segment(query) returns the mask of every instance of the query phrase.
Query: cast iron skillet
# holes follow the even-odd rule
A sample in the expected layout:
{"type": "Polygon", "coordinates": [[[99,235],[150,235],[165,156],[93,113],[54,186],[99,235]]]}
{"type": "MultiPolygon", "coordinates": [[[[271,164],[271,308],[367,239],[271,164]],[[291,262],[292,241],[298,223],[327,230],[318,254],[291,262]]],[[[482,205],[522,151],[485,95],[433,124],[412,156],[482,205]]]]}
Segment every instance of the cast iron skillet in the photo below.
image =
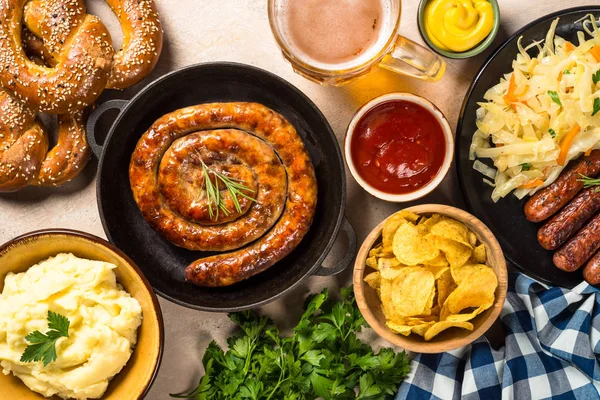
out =
{"type": "MultiPolygon", "coordinates": [[[[572,288],[583,280],[581,269],[574,273],[567,273],[555,267],[552,261],[553,252],[542,249],[537,240],[537,232],[541,224],[530,223],[524,216],[523,208],[527,199],[519,200],[511,194],[494,204],[490,197],[493,189],[482,181],[483,175],[472,169],[473,162],[469,160],[469,152],[472,136],[476,129],[475,116],[478,101],[483,101],[483,94],[491,87],[497,84],[502,75],[511,71],[511,64],[517,53],[517,39],[523,35],[523,46],[535,40],[544,39],[553,20],[561,17],[555,34],[565,39],[577,42],[576,33],[582,29],[582,22],[575,23],[588,14],[593,13],[597,19],[600,15],[600,6],[587,6],[565,10],[545,16],[529,24],[508,39],[485,63],[471,85],[463,104],[458,124],[457,135],[456,155],[459,181],[470,211],[487,225],[497,237],[508,259],[525,273],[546,283],[572,288]]],[[[481,159],[485,164],[492,165],[489,159],[481,159]]],[[[531,55],[536,55],[538,50],[531,50],[531,55]]]]}
{"type": "Polygon", "coordinates": [[[181,305],[201,310],[224,312],[253,308],[278,298],[310,275],[328,275],[339,273],[352,263],[356,252],[356,238],[351,226],[344,218],[346,195],[345,173],[342,156],[335,136],[326,119],[314,104],[295,87],[275,75],[257,68],[235,63],[208,63],[191,66],[164,76],[147,86],[130,101],[112,100],[100,105],[90,116],[88,124],[88,138],[91,148],[100,160],[97,184],[97,199],[102,223],[109,240],[131,257],[142,270],[158,294],[181,305]],[[311,229],[296,249],[284,259],[266,271],[238,284],[225,288],[200,288],[185,281],[184,269],[193,261],[210,253],[190,251],[177,247],[166,240],[146,223],[134,201],[129,182],[128,169],[131,155],[141,135],[162,115],[183,107],[210,102],[226,102],[231,101],[249,101],[261,103],[284,115],[295,127],[305,143],[314,165],[318,182],[318,205],[311,229]],[[341,226],[348,236],[349,248],[343,260],[332,268],[323,268],[321,264],[336,240],[341,226]],[[102,147],[96,144],[94,128],[101,113],[114,108],[121,109],[102,147]]]}

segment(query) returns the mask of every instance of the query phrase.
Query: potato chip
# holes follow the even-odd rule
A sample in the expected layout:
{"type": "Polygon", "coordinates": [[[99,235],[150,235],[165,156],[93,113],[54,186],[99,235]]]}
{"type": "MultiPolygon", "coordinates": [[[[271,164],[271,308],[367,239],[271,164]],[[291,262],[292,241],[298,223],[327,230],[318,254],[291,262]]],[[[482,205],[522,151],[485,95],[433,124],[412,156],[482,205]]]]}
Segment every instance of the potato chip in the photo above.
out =
{"type": "Polygon", "coordinates": [[[437,305],[437,292],[434,288],[427,302],[426,308],[425,308],[421,314],[413,316],[415,318],[424,318],[429,317],[433,315],[439,315],[439,308],[437,305]],[[435,303],[435,307],[434,309],[434,305],[435,303]]]}
{"type": "Polygon", "coordinates": [[[380,244],[369,252],[369,257],[392,257],[394,256],[392,247],[384,247],[380,244]]]}
{"type": "Polygon", "coordinates": [[[457,286],[455,282],[452,277],[450,270],[446,270],[440,277],[437,281],[438,305],[440,307],[442,307],[450,293],[455,290],[457,286]]]}
{"type": "Polygon", "coordinates": [[[432,226],[429,233],[433,235],[449,239],[462,244],[470,248],[472,247],[469,240],[469,229],[462,223],[453,219],[443,217],[439,222],[432,226]]]}
{"type": "Polygon", "coordinates": [[[459,281],[458,286],[448,297],[442,308],[440,318],[441,320],[445,320],[448,315],[453,314],[458,314],[463,310],[470,307],[480,307],[486,305],[491,306],[495,298],[495,292],[497,285],[497,278],[494,272],[491,268],[484,265],[476,265],[474,266],[465,266],[458,270],[454,275],[458,276],[459,281]]]}
{"type": "Polygon", "coordinates": [[[373,272],[364,277],[364,281],[371,287],[376,290],[380,288],[381,282],[381,277],[380,272],[373,272]]]}
{"type": "Polygon", "coordinates": [[[409,222],[416,223],[419,217],[418,215],[411,212],[405,211],[400,211],[389,218],[384,225],[382,232],[382,243],[384,247],[391,247],[392,245],[394,236],[399,227],[403,224],[409,222]]]}
{"type": "Polygon", "coordinates": [[[459,322],[441,321],[434,324],[427,330],[423,336],[426,341],[430,340],[446,329],[453,327],[457,327],[469,330],[473,330],[473,325],[468,322],[459,322]]]}
{"type": "Polygon", "coordinates": [[[486,249],[484,244],[481,244],[473,248],[473,252],[471,258],[472,262],[476,264],[484,264],[487,260],[486,249]]]}
{"type": "Polygon", "coordinates": [[[397,213],[395,214],[400,214],[403,218],[410,222],[414,224],[416,224],[420,217],[419,215],[413,212],[404,210],[397,213]]]}
{"type": "Polygon", "coordinates": [[[368,257],[373,257],[377,256],[383,247],[381,243],[379,243],[379,244],[370,249],[368,257]]]}
{"type": "Polygon", "coordinates": [[[428,317],[432,315],[432,308],[425,308],[421,314],[413,316],[416,317],[428,317]]]}
{"type": "Polygon", "coordinates": [[[378,270],[378,266],[377,259],[375,256],[371,256],[373,257],[368,257],[365,262],[366,266],[367,266],[376,270],[378,270]]]}
{"type": "Polygon", "coordinates": [[[396,278],[399,275],[402,268],[407,267],[404,265],[399,263],[395,258],[391,259],[387,259],[379,258],[379,270],[383,279],[387,279],[392,280],[396,278]],[[393,260],[397,262],[380,262],[383,260],[393,260]]]}
{"type": "Polygon", "coordinates": [[[406,267],[400,269],[400,274],[393,280],[392,287],[392,299],[393,307],[398,314],[405,317],[410,316],[421,315],[428,307],[431,307],[432,297],[434,294],[435,284],[435,280],[432,273],[424,268],[418,267],[406,267]]]}
{"type": "Polygon", "coordinates": [[[427,235],[430,231],[431,227],[438,223],[441,219],[443,217],[439,214],[434,214],[429,217],[422,217],[419,221],[417,227],[419,231],[422,235],[427,235]]]}
{"type": "Polygon", "coordinates": [[[475,247],[477,242],[477,237],[474,232],[469,232],[469,242],[472,247],[475,247]]]}
{"type": "Polygon", "coordinates": [[[392,332],[404,335],[404,336],[408,336],[411,332],[412,330],[412,326],[396,324],[396,323],[390,321],[386,321],[387,326],[392,332]]]}
{"type": "Polygon", "coordinates": [[[445,316],[445,321],[458,322],[464,322],[469,321],[474,318],[478,315],[492,306],[493,302],[490,304],[484,304],[478,308],[473,311],[469,313],[452,314],[445,316]]]}
{"type": "Polygon", "coordinates": [[[465,264],[470,258],[472,253],[472,248],[468,247],[463,244],[450,239],[429,234],[428,238],[435,243],[435,246],[443,252],[451,267],[454,268],[459,267],[465,264]]]}
{"type": "Polygon", "coordinates": [[[391,280],[382,279],[380,283],[380,292],[379,292],[383,314],[387,320],[400,325],[406,325],[404,317],[399,314],[395,309],[392,300],[393,286],[391,280]]]}
{"type": "MultiPolygon", "coordinates": [[[[409,318],[426,318],[434,316],[439,317],[441,310],[441,309],[437,303],[434,307],[430,308],[426,308],[423,313],[412,317],[407,317],[404,319],[409,318]]],[[[437,296],[435,296],[433,300],[437,302],[437,296]]]]}
{"type": "Polygon", "coordinates": [[[383,248],[381,244],[378,245],[374,247],[369,251],[368,258],[376,258],[379,254],[382,249],[383,248]]]}
{"type": "Polygon", "coordinates": [[[437,257],[424,263],[425,266],[442,267],[448,267],[449,265],[445,255],[441,253],[437,256],[437,257]]]}
{"type": "Polygon", "coordinates": [[[411,317],[407,317],[406,320],[407,325],[411,325],[412,326],[417,325],[428,322],[438,322],[439,318],[439,316],[435,315],[431,315],[429,316],[411,317]]]}
{"type": "Polygon", "coordinates": [[[400,266],[404,266],[394,257],[388,257],[390,258],[384,257],[382,257],[377,260],[379,270],[388,268],[392,268],[400,266]]]}
{"type": "Polygon", "coordinates": [[[445,272],[450,270],[451,269],[447,266],[440,267],[438,266],[425,265],[425,268],[431,272],[434,276],[435,281],[436,280],[440,278],[442,274],[446,273],[445,272]]]}
{"type": "Polygon", "coordinates": [[[380,257],[382,258],[378,258],[378,265],[380,269],[388,268],[392,268],[405,266],[400,263],[395,257],[380,257]]]}
{"type": "Polygon", "coordinates": [[[452,313],[447,303],[442,308],[440,312],[440,321],[444,321],[449,320],[456,322],[463,322],[468,321],[473,318],[468,318],[473,312],[477,311],[478,314],[490,308],[493,304],[493,298],[491,302],[485,302],[478,307],[465,307],[476,311],[464,313],[452,313]]]}
{"type": "Polygon", "coordinates": [[[482,307],[484,308],[478,312],[481,312],[491,307],[494,302],[494,297],[493,293],[488,294],[488,293],[477,294],[473,293],[468,294],[464,294],[465,290],[461,290],[460,284],[457,289],[448,296],[446,302],[442,308],[440,314],[440,320],[446,320],[451,315],[458,315],[463,310],[467,308],[475,307],[479,308],[482,307]]]}
{"type": "Polygon", "coordinates": [[[432,309],[437,298],[437,292],[435,289],[435,277],[434,279],[434,283],[432,292],[428,300],[426,308],[426,311],[431,312],[431,308],[432,309]]]}
{"type": "Polygon", "coordinates": [[[393,241],[393,253],[400,262],[406,265],[417,265],[435,259],[439,254],[439,250],[435,247],[433,243],[429,241],[419,234],[419,232],[413,224],[409,223],[400,226],[395,235],[393,241]]]}
{"type": "Polygon", "coordinates": [[[400,269],[402,268],[388,268],[380,272],[383,279],[389,280],[392,281],[400,274],[400,269]]]}
{"type": "MultiPolygon", "coordinates": [[[[468,279],[473,274],[478,275],[485,274],[489,273],[490,268],[485,265],[481,264],[466,264],[461,267],[457,268],[452,268],[451,271],[452,277],[455,282],[460,285],[464,281],[468,279]]],[[[475,277],[471,279],[476,279],[475,277]]]]}
{"type": "Polygon", "coordinates": [[[413,326],[412,327],[412,333],[419,334],[417,335],[423,336],[428,329],[437,323],[438,322],[430,321],[432,322],[428,322],[413,326]]]}

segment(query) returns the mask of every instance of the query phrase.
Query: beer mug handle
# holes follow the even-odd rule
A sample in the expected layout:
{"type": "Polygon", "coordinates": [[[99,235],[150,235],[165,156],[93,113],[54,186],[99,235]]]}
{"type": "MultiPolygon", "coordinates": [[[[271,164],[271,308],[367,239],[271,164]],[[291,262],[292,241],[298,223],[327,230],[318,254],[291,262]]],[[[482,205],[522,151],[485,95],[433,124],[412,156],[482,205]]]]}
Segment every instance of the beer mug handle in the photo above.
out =
{"type": "Polygon", "coordinates": [[[393,48],[382,60],[380,66],[387,69],[409,76],[428,81],[438,81],[443,75],[446,68],[446,63],[441,57],[430,50],[400,35],[397,35],[396,42],[393,48]]]}

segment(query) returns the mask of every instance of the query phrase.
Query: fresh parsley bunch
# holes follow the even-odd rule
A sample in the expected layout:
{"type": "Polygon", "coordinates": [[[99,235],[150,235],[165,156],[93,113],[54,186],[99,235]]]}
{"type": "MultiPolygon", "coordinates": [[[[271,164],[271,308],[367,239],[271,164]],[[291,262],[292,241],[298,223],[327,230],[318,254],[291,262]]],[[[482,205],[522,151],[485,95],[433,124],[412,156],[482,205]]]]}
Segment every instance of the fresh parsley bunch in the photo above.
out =
{"type": "Polygon", "coordinates": [[[190,393],[171,397],[219,400],[232,399],[274,400],[347,399],[387,399],[393,395],[409,370],[409,362],[404,352],[396,354],[392,349],[382,349],[375,355],[370,346],[361,342],[356,335],[367,324],[357,307],[351,288],[343,288],[342,301],[336,303],[329,301],[327,289],[307,300],[305,311],[294,330],[293,337],[282,338],[278,329],[269,319],[252,311],[235,313],[228,316],[242,329],[242,335],[228,338],[229,351],[225,352],[213,341],[208,347],[203,358],[205,373],[196,389],[190,393]]]}

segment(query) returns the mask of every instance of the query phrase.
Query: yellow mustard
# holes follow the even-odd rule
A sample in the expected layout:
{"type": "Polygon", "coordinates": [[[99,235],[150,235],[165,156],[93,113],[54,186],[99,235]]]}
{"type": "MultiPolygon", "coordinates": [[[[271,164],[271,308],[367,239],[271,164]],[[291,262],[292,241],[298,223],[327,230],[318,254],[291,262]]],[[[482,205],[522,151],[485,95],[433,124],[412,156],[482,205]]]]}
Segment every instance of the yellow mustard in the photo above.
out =
{"type": "Polygon", "coordinates": [[[426,34],[435,45],[444,51],[463,52],[472,49],[487,37],[492,30],[494,22],[494,11],[491,4],[486,0],[432,0],[426,5],[424,20],[426,34]]]}

